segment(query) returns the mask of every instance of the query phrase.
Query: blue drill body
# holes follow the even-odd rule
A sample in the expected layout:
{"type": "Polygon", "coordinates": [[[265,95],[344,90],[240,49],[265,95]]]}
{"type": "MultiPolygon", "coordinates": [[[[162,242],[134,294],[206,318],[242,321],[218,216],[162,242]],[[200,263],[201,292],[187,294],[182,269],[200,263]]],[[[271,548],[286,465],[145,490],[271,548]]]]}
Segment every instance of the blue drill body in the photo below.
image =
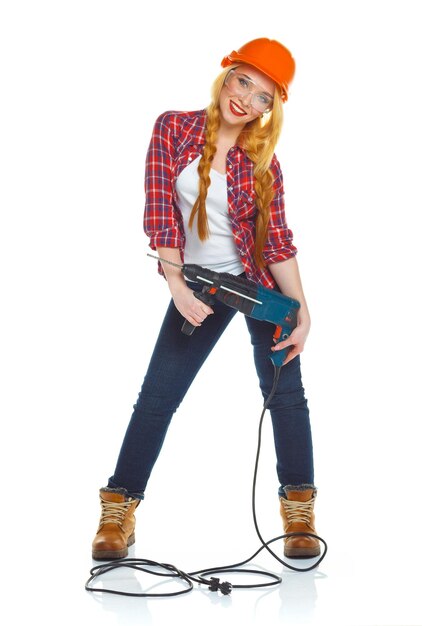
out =
{"type": "MultiPolygon", "coordinates": [[[[278,292],[259,285],[257,292],[257,300],[261,301],[262,305],[255,305],[249,316],[255,319],[270,322],[276,325],[276,330],[274,334],[275,343],[287,339],[297,324],[297,314],[300,304],[297,300],[286,296],[278,292]]],[[[291,347],[288,347],[275,352],[270,352],[270,357],[275,366],[281,366],[284,362],[291,347]]]]}

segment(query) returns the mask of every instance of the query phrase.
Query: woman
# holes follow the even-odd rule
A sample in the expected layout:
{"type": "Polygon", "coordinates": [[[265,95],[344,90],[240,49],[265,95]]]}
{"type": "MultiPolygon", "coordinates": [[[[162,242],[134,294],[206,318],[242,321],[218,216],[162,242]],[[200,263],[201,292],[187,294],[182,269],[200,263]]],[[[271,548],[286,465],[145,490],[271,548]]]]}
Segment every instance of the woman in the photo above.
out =
{"type": "MultiPolygon", "coordinates": [[[[280,509],[286,533],[299,532],[315,533],[313,509],[315,498],[312,439],[307,402],[301,380],[300,358],[310,327],[310,318],[301,283],[292,232],[285,221],[282,173],[274,151],[282,126],[282,103],[287,100],[289,83],[293,80],[295,64],[290,52],[278,41],[261,38],[249,42],[223,59],[224,70],[213,83],[211,104],[204,110],[188,112],[168,111],[157,118],[147,156],[145,181],[146,201],[144,224],[151,246],[161,258],[177,263],[194,263],[216,270],[244,276],[267,287],[276,289],[300,302],[297,326],[288,339],[274,346],[272,339],[274,328],[272,324],[245,317],[254,350],[255,365],[264,399],[268,396],[273,384],[273,367],[268,355],[269,348],[277,350],[289,347],[275,394],[269,405],[273,427],[278,473],[280,509]]],[[[198,371],[236,311],[219,301],[211,308],[193,295],[203,287],[197,283],[187,283],[180,269],[167,264],[159,265],[159,272],[165,275],[172,298],[122,445],[114,474],[100,491],[102,512],[98,531],[93,543],[93,558],[99,560],[125,557],[134,541],[135,509],[143,498],[149,476],[161,449],[169,423],[198,371]],[[180,332],[184,318],[198,328],[190,337],[180,332]]],[[[285,539],[284,555],[292,558],[317,556],[321,550],[316,538],[298,536],[285,539]]]]}

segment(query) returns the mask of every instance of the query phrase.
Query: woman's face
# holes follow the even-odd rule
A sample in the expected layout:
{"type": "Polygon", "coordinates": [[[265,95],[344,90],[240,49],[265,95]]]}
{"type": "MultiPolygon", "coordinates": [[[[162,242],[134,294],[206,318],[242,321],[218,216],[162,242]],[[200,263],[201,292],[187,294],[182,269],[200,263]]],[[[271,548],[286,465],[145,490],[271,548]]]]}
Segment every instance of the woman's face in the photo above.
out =
{"type": "Polygon", "coordinates": [[[227,80],[221,91],[219,102],[221,114],[225,122],[231,126],[243,126],[247,123],[261,116],[266,103],[271,105],[275,90],[275,84],[268,76],[252,66],[243,64],[236,67],[231,75],[231,80],[227,80]]]}

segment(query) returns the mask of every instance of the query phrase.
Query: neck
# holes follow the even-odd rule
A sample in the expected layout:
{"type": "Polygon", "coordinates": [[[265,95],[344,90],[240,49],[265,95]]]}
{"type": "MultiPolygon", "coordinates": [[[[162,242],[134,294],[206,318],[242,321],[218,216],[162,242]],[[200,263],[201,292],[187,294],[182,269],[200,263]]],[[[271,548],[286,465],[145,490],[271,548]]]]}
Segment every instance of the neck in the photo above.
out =
{"type": "Polygon", "coordinates": [[[238,137],[240,133],[244,127],[243,123],[236,125],[227,124],[223,118],[220,118],[220,124],[217,135],[218,137],[217,142],[223,145],[226,145],[230,147],[235,144],[238,137]]]}

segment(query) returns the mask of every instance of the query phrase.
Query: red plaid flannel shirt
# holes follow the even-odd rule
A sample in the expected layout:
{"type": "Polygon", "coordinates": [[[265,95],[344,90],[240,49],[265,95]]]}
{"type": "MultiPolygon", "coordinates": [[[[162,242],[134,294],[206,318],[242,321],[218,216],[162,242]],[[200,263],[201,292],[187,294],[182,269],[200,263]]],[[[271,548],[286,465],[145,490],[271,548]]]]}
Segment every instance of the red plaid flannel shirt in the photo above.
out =
{"type": "MultiPolygon", "coordinates": [[[[150,247],[154,250],[158,247],[180,248],[182,263],[185,243],[185,235],[181,213],[179,209],[175,183],[181,171],[193,160],[202,154],[205,141],[206,109],[190,112],[168,111],[160,115],[155,123],[146,159],[145,180],[146,200],[144,218],[144,231],[150,239],[150,247]]],[[[240,146],[235,145],[228,151],[226,164],[228,195],[228,211],[231,222],[234,240],[248,278],[269,288],[273,288],[276,284],[274,279],[268,268],[260,270],[256,265],[253,257],[256,213],[253,169],[254,165],[240,146]]],[[[285,260],[295,255],[297,250],[293,243],[293,233],[288,227],[285,219],[283,179],[279,163],[274,154],[270,167],[274,175],[274,197],[271,205],[267,239],[263,253],[266,264],[270,264],[285,260]]],[[[159,263],[159,272],[163,272],[159,263]]]]}

